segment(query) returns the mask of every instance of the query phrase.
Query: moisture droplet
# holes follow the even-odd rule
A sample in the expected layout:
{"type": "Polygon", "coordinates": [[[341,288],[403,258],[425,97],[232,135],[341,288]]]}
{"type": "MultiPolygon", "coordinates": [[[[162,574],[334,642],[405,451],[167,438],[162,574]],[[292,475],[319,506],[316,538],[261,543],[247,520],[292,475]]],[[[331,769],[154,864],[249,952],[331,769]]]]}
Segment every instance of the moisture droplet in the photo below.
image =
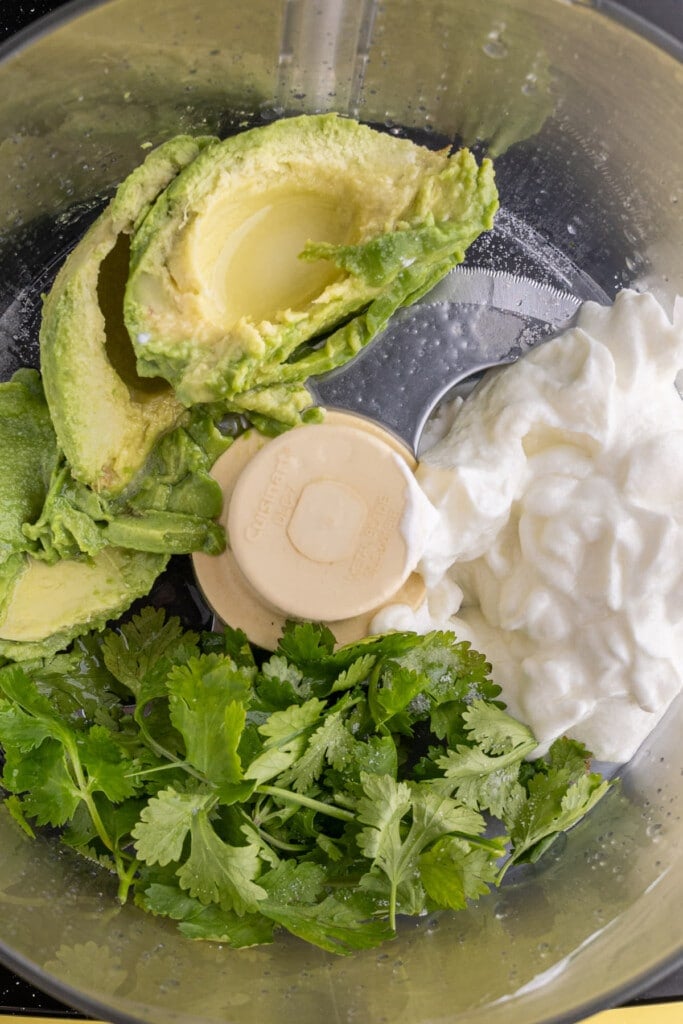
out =
{"type": "Polygon", "coordinates": [[[505,43],[498,36],[492,35],[483,46],[483,52],[492,59],[504,59],[508,53],[508,49],[505,43]]]}
{"type": "Polygon", "coordinates": [[[495,905],[494,910],[494,915],[497,919],[502,920],[508,917],[509,911],[509,905],[503,899],[495,905]]]}
{"type": "Polygon", "coordinates": [[[662,836],[663,827],[661,823],[653,822],[646,827],[646,836],[653,842],[658,842],[662,836]]]}
{"type": "Polygon", "coordinates": [[[508,53],[508,49],[507,45],[503,39],[502,34],[505,29],[505,23],[501,21],[494,22],[492,30],[488,33],[486,42],[483,46],[483,52],[493,59],[504,59],[508,53]]]}

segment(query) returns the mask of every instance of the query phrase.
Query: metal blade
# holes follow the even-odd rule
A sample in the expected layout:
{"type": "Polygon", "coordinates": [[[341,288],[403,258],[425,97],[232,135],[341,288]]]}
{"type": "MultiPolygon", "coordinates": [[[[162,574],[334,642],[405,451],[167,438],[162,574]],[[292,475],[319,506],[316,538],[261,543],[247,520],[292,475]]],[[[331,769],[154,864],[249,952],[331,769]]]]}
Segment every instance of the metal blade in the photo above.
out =
{"type": "Polygon", "coordinates": [[[579,298],[550,286],[508,273],[459,267],[444,278],[422,301],[395,314],[388,328],[374,339],[351,363],[308,381],[315,401],[324,406],[338,408],[367,416],[398,435],[416,452],[423,427],[436,405],[458,382],[485,369],[514,362],[520,355],[567,327],[580,303],[579,298]]]}

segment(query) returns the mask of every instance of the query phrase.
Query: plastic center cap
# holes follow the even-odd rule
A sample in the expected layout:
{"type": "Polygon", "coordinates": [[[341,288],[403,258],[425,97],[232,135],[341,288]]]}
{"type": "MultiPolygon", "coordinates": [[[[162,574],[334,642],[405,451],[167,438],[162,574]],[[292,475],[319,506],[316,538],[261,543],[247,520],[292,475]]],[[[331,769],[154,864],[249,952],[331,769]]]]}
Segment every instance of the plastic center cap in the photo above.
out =
{"type": "Polygon", "coordinates": [[[335,622],[377,607],[397,592],[415,567],[410,548],[410,521],[422,494],[404,460],[383,440],[361,429],[344,425],[312,425],[295,428],[268,443],[251,459],[238,478],[228,509],[227,526],[229,543],[238,566],[253,588],[275,609],[290,617],[335,622]]]}
{"type": "Polygon", "coordinates": [[[290,541],[300,553],[313,561],[331,564],[341,561],[351,555],[358,544],[360,533],[368,511],[366,503],[358,492],[346,485],[334,480],[319,480],[305,485],[292,515],[287,531],[290,541]]]}

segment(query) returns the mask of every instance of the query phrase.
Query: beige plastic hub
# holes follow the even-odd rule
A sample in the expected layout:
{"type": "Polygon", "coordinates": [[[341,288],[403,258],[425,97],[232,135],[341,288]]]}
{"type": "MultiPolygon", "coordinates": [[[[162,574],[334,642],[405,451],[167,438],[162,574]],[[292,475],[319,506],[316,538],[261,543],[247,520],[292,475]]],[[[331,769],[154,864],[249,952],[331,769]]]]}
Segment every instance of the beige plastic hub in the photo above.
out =
{"type": "Polygon", "coordinates": [[[413,477],[414,457],[404,445],[375,424],[351,414],[328,412],[323,423],[298,427],[271,441],[252,431],[237,440],[214,466],[213,473],[223,489],[224,507],[221,519],[228,537],[228,547],[221,556],[194,555],[194,564],[199,582],[209,603],[222,620],[245,631],[254,644],[274,649],[287,618],[327,622],[341,644],[367,635],[372,617],[389,601],[417,606],[424,594],[423,582],[413,572],[416,557],[411,539],[411,519],[418,515],[424,499],[413,477]]]}

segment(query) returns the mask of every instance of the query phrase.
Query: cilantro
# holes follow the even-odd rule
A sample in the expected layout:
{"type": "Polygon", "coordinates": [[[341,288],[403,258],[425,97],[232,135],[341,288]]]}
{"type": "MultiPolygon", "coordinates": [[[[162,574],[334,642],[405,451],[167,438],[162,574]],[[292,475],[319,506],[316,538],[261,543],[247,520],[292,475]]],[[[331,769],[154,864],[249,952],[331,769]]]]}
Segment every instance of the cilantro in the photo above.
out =
{"type": "Polygon", "coordinates": [[[265,892],[254,880],[260,867],[257,845],[235,846],[223,841],[217,834],[210,823],[208,813],[205,807],[194,815],[190,824],[190,853],[178,872],[181,887],[205,904],[218,903],[222,908],[234,911],[240,916],[246,912],[256,910],[260,899],[264,898],[265,892]]]}
{"type": "Polygon", "coordinates": [[[170,786],[150,799],[148,805],[140,814],[140,820],[132,830],[132,836],[135,840],[138,857],[150,864],[159,864],[163,866],[181,859],[186,838],[189,834],[194,816],[216,803],[211,793],[202,792],[178,792],[170,786]]]}
{"type": "Polygon", "coordinates": [[[537,744],[530,730],[501,709],[478,699],[463,712],[463,721],[469,743],[474,745],[460,745],[438,758],[437,762],[460,799],[469,806],[490,811],[497,816],[503,816],[507,805],[516,795],[520,787],[518,780],[521,761],[533,751],[537,744]]]}
{"type": "MultiPolygon", "coordinates": [[[[420,875],[428,897],[433,907],[456,910],[465,909],[468,900],[477,900],[481,895],[486,895],[496,883],[498,872],[490,851],[455,836],[445,836],[419,857],[420,875]]],[[[498,855],[503,856],[505,849],[503,841],[498,841],[498,855]]]]}
{"type": "Polygon", "coordinates": [[[314,698],[302,705],[295,705],[284,711],[273,712],[265,723],[259,726],[259,731],[267,740],[262,753],[252,761],[245,773],[246,778],[254,779],[262,783],[290,768],[302,754],[306,746],[308,728],[318,721],[325,706],[320,700],[314,698]]]}
{"type": "Polygon", "coordinates": [[[528,778],[522,791],[505,812],[504,818],[512,843],[511,857],[500,870],[500,879],[513,863],[536,862],[560,834],[574,825],[602,798],[612,783],[586,769],[591,755],[582,744],[562,737],[552,744],[546,759],[538,763],[537,771],[528,778]]]}
{"type": "Polygon", "coordinates": [[[271,941],[282,929],[327,951],[344,955],[380,944],[394,935],[398,916],[440,909],[459,910],[499,883],[510,865],[537,861],[559,833],[575,825],[611,785],[589,769],[590,754],[575,740],[556,740],[545,758],[530,761],[537,743],[529,729],[505,712],[485,658],[449,633],[392,633],[337,648],[331,630],[313,623],[288,623],[275,654],[259,662],[241,631],[196,635],[162,612],[147,607],[116,628],[76,641],[70,651],[46,660],[0,666],[0,742],[5,767],[0,781],[11,816],[30,837],[41,825],[57,829],[66,845],[118,876],[121,901],[131,893],[142,910],[174,919],[183,935],[242,948],[271,941]],[[505,833],[491,838],[491,817],[505,833]]]}
{"type": "Polygon", "coordinates": [[[185,755],[188,762],[217,785],[239,782],[243,775],[238,749],[241,736],[246,720],[246,708],[250,696],[254,670],[250,668],[239,668],[226,656],[210,654],[190,658],[186,664],[173,667],[167,677],[171,721],[185,741],[185,755]]]}
{"type": "Polygon", "coordinates": [[[258,914],[237,915],[213,904],[206,905],[182,892],[177,886],[152,882],[137,898],[138,904],[146,910],[157,915],[167,916],[179,923],[180,931],[189,938],[208,940],[227,944],[233,948],[242,948],[272,942],[274,923],[258,914]]]}
{"type": "Polygon", "coordinates": [[[391,927],[395,928],[396,905],[399,887],[420,876],[417,868],[420,854],[437,839],[448,834],[472,833],[476,835],[483,831],[484,823],[481,816],[453,800],[419,784],[398,783],[389,776],[366,776],[362,779],[365,796],[358,802],[358,819],[371,827],[363,829],[358,837],[358,846],[374,867],[380,868],[388,881],[389,919],[391,927]],[[402,827],[403,820],[410,811],[412,819],[407,833],[402,827]]]}

